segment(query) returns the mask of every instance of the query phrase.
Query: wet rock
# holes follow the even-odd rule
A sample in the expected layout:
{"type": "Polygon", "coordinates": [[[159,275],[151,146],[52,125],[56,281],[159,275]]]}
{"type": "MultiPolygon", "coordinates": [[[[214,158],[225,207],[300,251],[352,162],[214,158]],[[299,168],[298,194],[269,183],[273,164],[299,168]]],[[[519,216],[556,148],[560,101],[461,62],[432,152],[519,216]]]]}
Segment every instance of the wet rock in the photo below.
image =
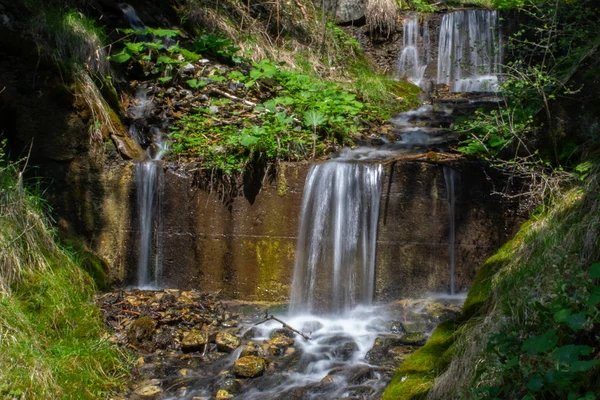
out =
{"type": "Polygon", "coordinates": [[[393,347],[389,349],[388,355],[395,360],[397,365],[407,359],[416,349],[415,347],[409,346],[400,346],[396,347],[393,347]]]}
{"type": "Polygon", "coordinates": [[[148,317],[142,317],[137,319],[128,327],[127,334],[127,338],[128,342],[137,347],[146,346],[151,342],[153,333],[155,329],[156,325],[155,321],[148,317]]]}
{"type": "Polygon", "coordinates": [[[226,390],[219,390],[216,395],[216,399],[219,400],[229,399],[235,397],[226,390]]]}
{"type": "Polygon", "coordinates": [[[390,326],[390,332],[394,334],[401,334],[405,333],[403,326],[403,322],[399,321],[391,321],[390,326]]]}
{"type": "Polygon", "coordinates": [[[208,336],[206,332],[197,330],[198,329],[193,329],[190,331],[184,332],[183,337],[181,341],[181,349],[185,352],[190,352],[202,350],[204,349],[204,346],[208,344],[208,336]]]}
{"type": "Polygon", "coordinates": [[[344,343],[341,347],[337,347],[333,352],[334,356],[338,359],[345,361],[349,360],[353,357],[354,353],[359,350],[358,344],[353,341],[344,343]]]}
{"type": "Polygon", "coordinates": [[[404,335],[403,335],[400,340],[401,344],[407,345],[411,345],[420,346],[424,345],[427,340],[427,336],[425,334],[419,333],[408,333],[404,335]]]}
{"type": "Polygon", "coordinates": [[[283,329],[278,329],[271,332],[270,337],[270,339],[274,339],[280,337],[285,337],[293,339],[295,337],[295,333],[291,330],[290,329],[282,328],[283,329]]]}
{"type": "Polygon", "coordinates": [[[418,322],[413,322],[403,323],[402,325],[402,329],[407,333],[422,333],[430,331],[433,327],[434,325],[429,324],[423,321],[416,321],[418,322]]]}
{"type": "Polygon", "coordinates": [[[377,318],[373,320],[366,326],[367,330],[371,332],[378,332],[385,331],[387,327],[388,325],[389,327],[389,322],[381,318],[377,318]]]}
{"type": "Polygon", "coordinates": [[[241,345],[241,339],[236,336],[226,332],[220,332],[216,334],[215,342],[217,345],[219,350],[225,352],[229,353],[233,351],[241,345]]]}
{"type": "Polygon", "coordinates": [[[248,342],[242,351],[240,357],[252,356],[263,357],[265,354],[263,348],[259,345],[253,342],[248,342]]]}
{"type": "Polygon", "coordinates": [[[369,350],[365,356],[365,359],[371,363],[375,364],[379,364],[386,361],[388,359],[389,347],[387,346],[376,346],[369,350]]]}
{"type": "Polygon", "coordinates": [[[143,382],[142,383],[139,388],[134,391],[138,396],[147,397],[152,397],[162,393],[162,389],[160,387],[160,382],[157,378],[149,381],[143,382]]]}
{"type": "Polygon", "coordinates": [[[323,324],[321,322],[317,321],[310,321],[303,323],[301,327],[300,326],[300,331],[307,334],[310,334],[319,330],[323,328],[323,324]]]}
{"type": "Polygon", "coordinates": [[[240,382],[238,380],[228,377],[226,377],[226,378],[220,381],[216,384],[216,388],[218,392],[222,390],[226,391],[231,394],[236,394],[240,391],[242,386],[240,382]]]}
{"type": "Polygon", "coordinates": [[[237,376],[243,378],[252,378],[257,377],[262,375],[266,368],[267,364],[264,358],[255,356],[247,356],[239,359],[234,362],[233,372],[237,376]]]}
{"type": "Polygon", "coordinates": [[[252,339],[258,336],[258,331],[255,327],[252,328],[248,330],[243,334],[243,338],[248,340],[251,339],[252,339]]]}

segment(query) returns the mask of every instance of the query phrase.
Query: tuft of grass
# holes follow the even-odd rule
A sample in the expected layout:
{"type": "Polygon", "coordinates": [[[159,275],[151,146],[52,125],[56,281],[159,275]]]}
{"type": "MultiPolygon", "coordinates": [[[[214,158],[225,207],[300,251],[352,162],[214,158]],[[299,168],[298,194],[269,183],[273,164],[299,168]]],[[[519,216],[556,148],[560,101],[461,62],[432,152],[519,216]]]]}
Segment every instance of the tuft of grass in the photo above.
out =
{"type": "MultiPolygon", "coordinates": [[[[0,398],[76,398],[89,399],[106,397],[112,392],[121,388],[129,374],[125,355],[115,346],[102,338],[105,333],[100,312],[92,303],[95,287],[91,278],[78,266],[73,258],[56,244],[54,233],[49,225],[42,200],[23,186],[18,165],[3,161],[0,165],[0,281],[0,377],[0,398]]],[[[0,145],[0,159],[4,160],[5,156],[0,145]]]]}
{"type": "Polygon", "coordinates": [[[367,28],[371,31],[378,31],[388,36],[395,30],[395,24],[398,13],[398,5],[396,0],[367,0],[366,3],[366,13],[365,11],[367,28]]]}

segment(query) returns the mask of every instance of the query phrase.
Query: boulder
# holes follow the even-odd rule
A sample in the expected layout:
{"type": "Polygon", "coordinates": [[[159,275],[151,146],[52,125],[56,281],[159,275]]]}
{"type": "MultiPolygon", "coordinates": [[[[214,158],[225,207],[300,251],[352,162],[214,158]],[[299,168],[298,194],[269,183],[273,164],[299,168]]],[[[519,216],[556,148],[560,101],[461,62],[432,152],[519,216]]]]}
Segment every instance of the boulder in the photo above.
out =
{"type": "Polygon", "coordinates": [[[137,319],[128,327],[127,332],[127,336],[128,342],[134,346],[139,347],[146,344],[150,343],[152,341],[152,337],[156,327],[156,322],[148,317],[142,317],[137,319]]]}
{"type": "Polygon", "coordinates": [[[241,378],[254,378],[262,375],[266,368],[267,364],[265,359],[261,357],[253,356],[247,356],[239,359],[234,362],[233,372],[237,376],[241,378]]]}
{"type": "Polygon", "coordinates": [[[220,351],[230,353],[241,345],[241,340],[236,336],[226,332],[222,331],[223,332],[218,332],[216,336],[215,341],[219,350],[220,351]]]}
{"type": "Polygon", "coordinates": [[[253,342],[248,342],[242,351],[240,356],[243,357],[250,356],[254,356],[263,357],[265,354],[263,348],[259,345],[253,342]]]}
{"type": "Polygon", "coordinates": [[[207,345],[208,341],[208,336],[206,332],[195,329],[193,329],[187,332],[184,332],[181,342],[181,349],[185,352],[191,352],[196,351],[203,350],[205,345],[207,345]]]}

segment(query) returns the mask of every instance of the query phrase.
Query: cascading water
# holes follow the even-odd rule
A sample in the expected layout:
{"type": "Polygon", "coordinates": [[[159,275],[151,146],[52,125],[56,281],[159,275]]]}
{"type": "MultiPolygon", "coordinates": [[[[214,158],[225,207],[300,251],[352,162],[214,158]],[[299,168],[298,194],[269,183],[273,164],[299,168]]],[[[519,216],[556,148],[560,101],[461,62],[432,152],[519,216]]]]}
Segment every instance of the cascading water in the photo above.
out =
{"type": "Polygon", "coordinates": [[[497,11],[483,10],[464,10],[445,14],[441,22],[438,56],[438,70],[437,83],[451,86],[451,92],[498,92],[498,79],[497,75],[500,71],[500,66],[502,59],[502,44],[497,11]]]}
{"type": "MultiPolygon", "coordinates": [[[[135,163],[135,178],[137,197],[139,231],[138,254],[138,267],[136,286],[141,287],[156,287],[160,286],[161,265],[160,226],[161,222],[160,213],[160,190],[163,176],[160,161],[162,157],[169,148],[163,140],[161,133],[158,131],[153,133],[150,144],[146,151],[149,159],[135,163]]],[[[144,136],[137,125],[142,125],[152,110],[152,101],[148,99],[146,88],[139,88],[134,104],[130,111],[134,119],[130,127],[130,135],[141,143],[144,141],[144,136]]]]}
{"type": "Polygon", "coordinates": [[[324,311],[340,314],[349,310],[358,304],[369,305],[372,301],[373,296],[376,241],[383,167],[379,164],[336,161],[313,165],[306,180],[290,304],[291,314],[324,311]]]}
{"type": "Polygon", "coordinates": [[[427,65],[430,61],[430,45],[429,24],[426,20],[421,33],[419,29],[419,17],[415,14],[405,17],[403,23],[403,47],[399,57],[398,65],[399,75],[401,78],[405,78],[416,85],[421,86],[427,65]],[[419,51],[420,46],[424,51],[419,51]]]}
{"type": "Polygon", "coordinates": [[[458,179],[458,175],[456,170],[452,168],[444,166],[443,169],[445,182],[447,190],[448,211],[449,221],[449,289],[450,295],[455,295],[455,253],[456,231],[456,187],[458,179]]]}

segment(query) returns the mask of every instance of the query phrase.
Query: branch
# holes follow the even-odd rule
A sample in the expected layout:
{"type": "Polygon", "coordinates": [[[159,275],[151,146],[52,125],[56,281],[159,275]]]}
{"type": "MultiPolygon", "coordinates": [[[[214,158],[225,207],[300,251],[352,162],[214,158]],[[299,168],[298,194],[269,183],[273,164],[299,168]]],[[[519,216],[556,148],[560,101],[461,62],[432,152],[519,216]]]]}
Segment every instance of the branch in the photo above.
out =
{"type": "Polygon", "coordinates": [[[307,340],[312,340],[309,336],[302,332],[290,326],[286,323],[280,319],[272,315],[268,316],[264,319],[255,324],[256,325],[257,325],[261,324],[270,320],[274,320],[282,324],[284,328],[286,328],[298,334],[307,340]]]}
{"type": "Polygon", "coordinates": [[[446,161],[462,159],[464,156],[461,154],[440,153],[432,151],[427,153],[414,155],[405,155],[390,159],[384,162],[383,165],[387,166],[397,162],[408,161],[414,161],[430,163],[435,164],[443,164],[442,161],[446,161]]]}

